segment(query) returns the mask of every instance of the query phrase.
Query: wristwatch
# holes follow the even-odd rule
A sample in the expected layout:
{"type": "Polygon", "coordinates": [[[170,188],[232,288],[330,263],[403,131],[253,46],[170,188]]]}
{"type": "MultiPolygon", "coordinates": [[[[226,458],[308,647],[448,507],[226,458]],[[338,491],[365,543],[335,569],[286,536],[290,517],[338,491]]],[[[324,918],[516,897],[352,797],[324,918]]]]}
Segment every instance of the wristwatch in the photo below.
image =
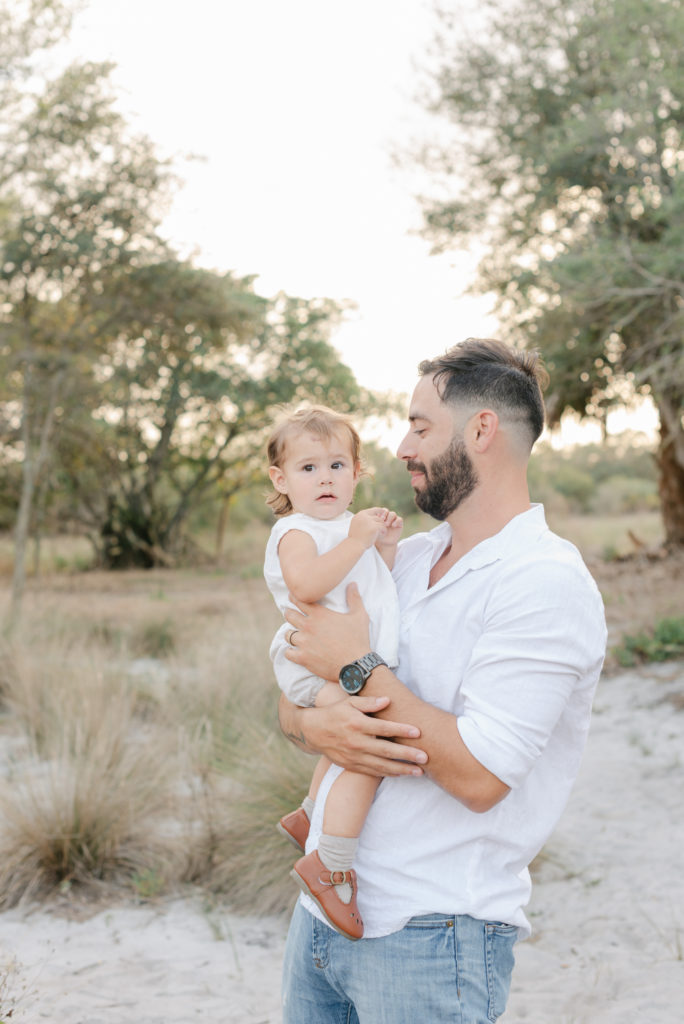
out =
{"type": "Polygon", "coordinates": [[[339,682],[343,690],[349,695],[355,695],[361,692],[373,670],[382,664],[387,667],[387,663],[375,652],[371,652],[361,658],[342,667],[339,674],[339,682]]]}

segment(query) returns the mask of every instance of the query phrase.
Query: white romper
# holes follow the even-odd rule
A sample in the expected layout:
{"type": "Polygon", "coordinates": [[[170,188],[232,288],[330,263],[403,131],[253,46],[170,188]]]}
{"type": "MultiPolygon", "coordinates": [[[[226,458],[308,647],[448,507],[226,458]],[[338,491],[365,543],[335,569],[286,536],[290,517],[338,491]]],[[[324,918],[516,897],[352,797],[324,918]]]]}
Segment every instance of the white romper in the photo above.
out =
{"type": "MultiPolygon", "coordinates": [[[[391,573],[376,548],[373,546],[366,550],[342,581],[320,600],[319,604],[340,612],[347,612],[346,589],[350,582],[356,583],[370,620],[370,635],[371,649],[376,652],[393,668],[398,662],[399,605],[396,590],[391,573]]],[[[322,520],[300,513],[293,513],[279,519],[273,527],[266,549],[264,569],[265,580],[281,613],[294,606],[288,596],[288,588],[283,578],[278,555],[278,547],[284,535],[291,530],[299,530],[313,537],[319,555],[325,554],[348,536],[352,514],[347,511],[333,520],[322,520]]],[[[300,706],[313,706],[315,698],[325,681],[285,658],[286,645],[283,641],[284,635],[291,627],[286,621],[275,635],[270,651],[278,684],[289,700],[300,706]]]]}

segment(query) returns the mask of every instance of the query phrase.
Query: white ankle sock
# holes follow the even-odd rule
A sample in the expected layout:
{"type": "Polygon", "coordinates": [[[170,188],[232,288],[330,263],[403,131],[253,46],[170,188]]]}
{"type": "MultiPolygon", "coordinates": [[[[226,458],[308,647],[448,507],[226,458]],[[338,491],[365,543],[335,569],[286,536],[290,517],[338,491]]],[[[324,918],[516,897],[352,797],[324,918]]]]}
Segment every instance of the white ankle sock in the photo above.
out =
{"type": "MultiPolygon", "coordinates": [[[[344,837],[321,834],[318,846],[319,857],[326,868],[330,871],[346,871],[351,870],[358,843],[358,837],[344,837]]],[[[337,894],[342,902],[346,904],[350,904],[353,893],[350,883],[345,882],[335,886],[337,894]]]]}

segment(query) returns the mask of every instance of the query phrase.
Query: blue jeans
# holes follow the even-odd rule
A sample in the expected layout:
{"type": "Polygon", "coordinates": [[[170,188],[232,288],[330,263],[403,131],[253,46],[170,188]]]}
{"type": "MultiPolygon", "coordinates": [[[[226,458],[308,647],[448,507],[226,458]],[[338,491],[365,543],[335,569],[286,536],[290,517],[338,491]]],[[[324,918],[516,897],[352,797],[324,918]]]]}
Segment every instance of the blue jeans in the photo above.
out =
{"type": "Polygon", "coordinates": [[[350,941],[319,921],[297,903],[288,935],[283,971],[283,1024],[480,1024],[495,1022],[505,1009],[514,962],[513,947],[517,937],[517,927],[482,921],[466,916],[428,915],[412,918],[402,930],[384,937],[350,941]]]}

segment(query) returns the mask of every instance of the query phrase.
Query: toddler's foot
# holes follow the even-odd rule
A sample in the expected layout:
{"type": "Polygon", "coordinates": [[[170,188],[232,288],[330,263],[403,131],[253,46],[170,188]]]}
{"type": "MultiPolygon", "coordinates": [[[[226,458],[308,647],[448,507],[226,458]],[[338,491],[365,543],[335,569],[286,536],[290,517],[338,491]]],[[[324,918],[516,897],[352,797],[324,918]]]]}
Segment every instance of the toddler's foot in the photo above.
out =
{"type": "Polygon", "coordinates": [[[337,870],[332,872],[326,869],[316,849],[296,862],[291,874],[302,890],[313,899],[330,925],[339,933],[352,940],[357,940],[363,937],[363,923],[358,910],[356,895],[357,888],[356,873],[353,869],[346,871],[337,870]],[[338,887],[346,889],[345,898],[351,888],[351,900],[344,903],[338,894],[338,887]]]}
{"type": "Polygon", "coordinates": [[[283,835],[300,851],[304,852],[307,838],[309,833],[310,822],[302,806],[281,818],[277,825],[278,831],[283,835]]]}

